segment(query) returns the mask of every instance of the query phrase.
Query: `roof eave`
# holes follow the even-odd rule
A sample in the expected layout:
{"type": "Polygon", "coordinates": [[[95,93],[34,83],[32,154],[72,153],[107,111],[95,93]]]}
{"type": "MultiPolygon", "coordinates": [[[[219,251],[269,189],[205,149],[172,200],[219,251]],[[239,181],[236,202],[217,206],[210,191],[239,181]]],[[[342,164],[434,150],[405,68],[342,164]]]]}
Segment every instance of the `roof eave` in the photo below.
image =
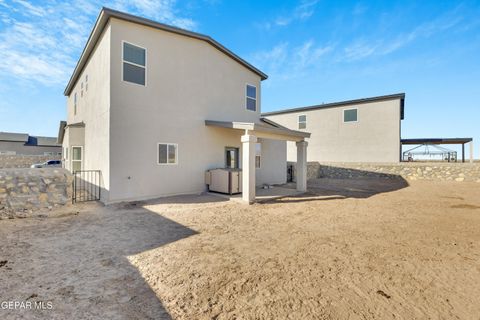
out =
{"type": "Polygon", "coordinates": [[[391,100],[398,100],[396,99],[405,100],[405,93],[397,93],[399,94],[394,94],[374,97],[343,101],[310,106],[304,107],[299,107],[270,112],[262,113],[261,117],[283,114],[298,112],[310,111],[319,109],[328,108],[341,107],[356,104],[361,104],[375,102],[391,100]]]}
{"type": "Polygon", "coordinates": [[[267,75],[225,47],[209,36],[182,29],[172,26],[164,24],[151,20],[103,7],[97,19],[75,68],[64,91],[64,95],[69,96],[72,90],[99,38],[108,22],[111,17],[155,28],[205,41],[213,46],[248,69],[260,76],[262,81],[267,79],[269,75],[267,75]]]}

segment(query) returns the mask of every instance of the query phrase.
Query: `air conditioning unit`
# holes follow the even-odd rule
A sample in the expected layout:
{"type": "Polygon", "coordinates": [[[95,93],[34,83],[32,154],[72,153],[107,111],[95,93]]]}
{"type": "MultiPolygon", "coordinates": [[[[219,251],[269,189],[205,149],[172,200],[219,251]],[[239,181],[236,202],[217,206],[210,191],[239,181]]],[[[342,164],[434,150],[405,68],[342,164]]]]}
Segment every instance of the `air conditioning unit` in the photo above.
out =
{"type": "Polygon", "coordinates": [[[242,172],[240,169],[220,168],[218,169],[213,169],[206,171],[205,176],[205,182],[208,186],[209,191],[233,195],[242,192],[242,172]]]}

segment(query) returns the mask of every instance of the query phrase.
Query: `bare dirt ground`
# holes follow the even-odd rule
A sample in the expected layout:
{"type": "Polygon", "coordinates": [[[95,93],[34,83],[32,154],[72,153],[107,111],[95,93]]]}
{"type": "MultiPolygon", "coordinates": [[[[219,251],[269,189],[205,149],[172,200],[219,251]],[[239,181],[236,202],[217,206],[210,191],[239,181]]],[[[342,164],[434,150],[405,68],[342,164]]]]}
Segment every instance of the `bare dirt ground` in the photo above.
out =
{"type": "Polygon", "coordinates": [[[480,319],[480,184],[415,182],[408,186],[403,181],[381,180],[321,180],[310,183],[310,194],[296,198],[288,198],[247,206],[210,196],[177,197],[139,204],[108,207],[84,205],[78,214],[60,213],[56,217],[0,221],[0,301],[51,301],[52,310],[18,310],[0,309],[0,319],[33,318],[58,319],[297,319],[480,319]]]}

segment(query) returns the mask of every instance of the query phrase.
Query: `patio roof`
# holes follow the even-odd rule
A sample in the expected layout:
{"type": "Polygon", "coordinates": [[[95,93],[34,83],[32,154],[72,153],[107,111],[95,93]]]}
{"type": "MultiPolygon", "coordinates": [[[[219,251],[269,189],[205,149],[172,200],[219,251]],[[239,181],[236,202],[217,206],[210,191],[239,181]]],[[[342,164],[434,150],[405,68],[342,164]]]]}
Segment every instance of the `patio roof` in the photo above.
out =
{"type": "Polygon", "coordinates": [[[252,134],[261,138],[274,139],[279,140],[298,141],[302,141],[306,138],[310,138],[310,133],[306,132],[288,129],[279,125],[278,126],[272,121],[265,122],[261,123],[245,122],[225,121],[205,120],[205,125],[223,128],[238,130],[243,130],[248,131],[252,134]]]}

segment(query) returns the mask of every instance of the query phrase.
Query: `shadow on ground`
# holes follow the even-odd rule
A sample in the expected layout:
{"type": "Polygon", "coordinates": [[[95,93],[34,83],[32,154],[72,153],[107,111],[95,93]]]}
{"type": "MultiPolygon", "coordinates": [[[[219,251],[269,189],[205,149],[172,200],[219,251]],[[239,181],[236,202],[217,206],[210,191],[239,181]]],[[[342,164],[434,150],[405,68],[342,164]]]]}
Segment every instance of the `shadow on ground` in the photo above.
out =
{"type": "Polygon", "coordinates": [[[135,267],[130,264],[128,257],[181,240],[198,233],[158,214],[141,207],[123,208],[106,207],[91,203],[86,212],[66,217],[57,218],[2,221],[0,225],[0,235],[2,239],[2,249],[0,260],[5,263],[0,270],[0,282],[5,289],[0,298],[3,301],[52,301],[53,310],[0,310],[0,319],[16,319],[20,317],[28,319],[94,318],[101,319],[172,319],[161,302],[135,267]]]}
{"type": "Polygon", "coordinates": [[[312,179],[308,181],[307,192],[301,195],[287,197],[264,201],[270,203],[274,202],[283,203],[333,200],[351,198],[367,198],[379,194],[399,190],[409,186],[408,182],[400,176],[380,174],[376,177],[372,176],[358,176],[355,178],[342,179],[334,178],[326,178],[312,179]]]}

